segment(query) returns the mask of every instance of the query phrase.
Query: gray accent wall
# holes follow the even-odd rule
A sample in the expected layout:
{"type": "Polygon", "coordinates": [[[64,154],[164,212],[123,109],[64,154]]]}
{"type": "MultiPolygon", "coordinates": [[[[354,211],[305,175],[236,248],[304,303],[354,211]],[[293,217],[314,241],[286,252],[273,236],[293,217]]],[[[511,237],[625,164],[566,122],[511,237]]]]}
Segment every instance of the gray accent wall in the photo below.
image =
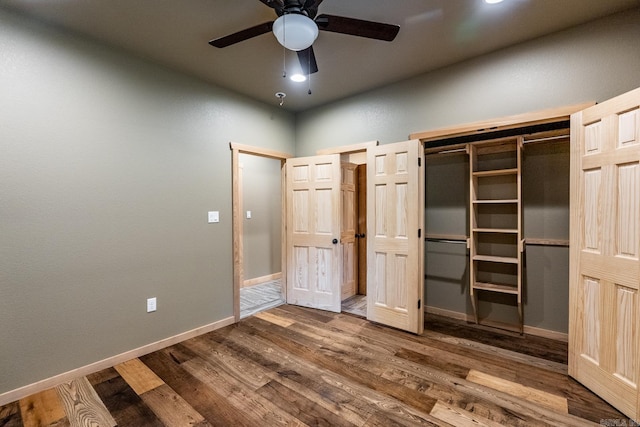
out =
{"type": "Polygon", "coordinates": [[[278,108],[268,106],[149,63],[105,46],[69,35],[0,9],[0,394],[7,391],[233,316],[232,292],[231,161],[230,141],[294,153],[294,116],[278,108]],[[157,297],[157,312],[146,314],[146,298],[157,297]],[[207,211],[219,210],[220,224],[207,224],[207,211]]]}

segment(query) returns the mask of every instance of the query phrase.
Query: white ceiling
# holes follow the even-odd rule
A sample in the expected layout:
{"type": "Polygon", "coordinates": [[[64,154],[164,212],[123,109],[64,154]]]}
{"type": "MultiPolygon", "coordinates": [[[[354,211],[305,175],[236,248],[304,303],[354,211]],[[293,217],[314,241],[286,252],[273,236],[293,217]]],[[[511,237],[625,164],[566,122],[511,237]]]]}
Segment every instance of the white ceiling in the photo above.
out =
{"type": "MultiPolygon", "coordinates": [[[[262,101],[276,105],[278,101],[274,94],[279,91],[287,93],[283,109],[300,111],[377,87],[401,80],[460,61],[551,33],[627,9],[640,6],[640,0],[506,0],[501,4],[490,5],[481,0],[323,0],[318,12],[400,25],[400,32],[392,43],[321,31],[314,48],[319,70],[311,79],[312,94],[308,95],[308,83],[295,83],[282,77],[284,61],[283,49],[271,33],[222,49],[211,47],[208,41],[276,18],[274,11],[257,0],[3,0],[0,6],[18,10],[150,60],[262,101]]],[[[296,54],[289,51],[286,55],[287,73],[292,74],[298,63],[296,54]]]]}

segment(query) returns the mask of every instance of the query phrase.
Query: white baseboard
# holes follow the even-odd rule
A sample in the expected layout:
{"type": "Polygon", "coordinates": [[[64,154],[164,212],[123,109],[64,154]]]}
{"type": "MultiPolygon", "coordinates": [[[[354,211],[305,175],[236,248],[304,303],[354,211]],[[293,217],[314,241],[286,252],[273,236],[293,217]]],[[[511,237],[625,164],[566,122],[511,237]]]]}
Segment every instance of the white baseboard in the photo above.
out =
{"type": "MultiPolygon", "coordinates": [[[[527,334],[552,339],[564,342],[568,342],[568,334],[560,332],[524,325],[524,333],[527,334]]],[[[431,306],[425,306],[425,312],[431,314],[438,315],[468,322],[475,322],[473,315],[465,313],[453,311],[431,306]]],[[[487,326],[492,326],[503,329],[513,330],[517,329],[500,322],[486,320],[481,323],[487,326]]]]}
{"type": "Polygon", "coordinates": [[[0,407],[7,404],[31,395],[51,388],[79,377],[82,377],[119,364],[124,362],[170,346],[195,337],[235,323],[235,317],[231,316],[220,320],[153,343],[95,362],[85,366],[68,371],[23,387],[0,394],[0,407]]]}

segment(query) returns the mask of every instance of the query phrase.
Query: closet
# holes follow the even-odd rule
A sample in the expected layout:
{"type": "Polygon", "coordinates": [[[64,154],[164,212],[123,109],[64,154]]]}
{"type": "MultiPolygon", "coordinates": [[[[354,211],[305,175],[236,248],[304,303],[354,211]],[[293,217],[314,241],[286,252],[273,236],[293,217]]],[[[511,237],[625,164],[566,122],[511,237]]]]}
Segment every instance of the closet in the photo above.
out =
{"type": "Polygon", "coordinates": [[[572,106],[411,135],[420,138],[425,145],[427,185],[426,226],[426,289],[427,311],[521,333],[529,333],[567,340],[569,232],[569,115],[591,104],[572,106]]]}
{"type": "MultiPolygon", "coordinates": [[[[466,238],[469,251],[469,294],[475,309],[477,293],[500,293],[516,295],[518,312],[532,293],[523,273],[533,269],[525,261],[530,246],[565,246],[562,240],[528,235],[526,186],[528,143],[570,144],[570,222],[568,284],[569,298],[562,308],[568,314],[569,374],[635,421],[640,421],[640,394],[638,386],[640,379],[640,260],[640,88],[596,105],[577,106],[411,135],[425,142],[427,158],[465,154],[469,155],[469,227],[466,238]],[[514,265],[516,279],[506,283],[480,281],[480,262],[514,265]],[[510,139],[514,140],[511,157],[487,161],[486,167],[481,165],[483,152],[487,154],[510,139]],[[503,212],[496,211],[496,206],[512,206],[503,212]],[[488,245],[482,242],[485,234],[492,236],[488,245]],[[485,205],[494,211],[480,213],[485,205]],[[498,251],[488,255],[485,250],[498,251]]],[[[495,275],[504,278],[505,273],[493,271],[495,275]]],[[[427,215],[427,237],[429,237],[429,215],[427,215]]],[[[525,312],[523,329],[527,332],[525,312]]],[[[435,240],[442,238],[443,234],[437,234],[435,240]]],[[[534,269],[546,269],[545,264],[534,269]]],[[[546,263],[555,261],[548,257],[546,263]]]]}

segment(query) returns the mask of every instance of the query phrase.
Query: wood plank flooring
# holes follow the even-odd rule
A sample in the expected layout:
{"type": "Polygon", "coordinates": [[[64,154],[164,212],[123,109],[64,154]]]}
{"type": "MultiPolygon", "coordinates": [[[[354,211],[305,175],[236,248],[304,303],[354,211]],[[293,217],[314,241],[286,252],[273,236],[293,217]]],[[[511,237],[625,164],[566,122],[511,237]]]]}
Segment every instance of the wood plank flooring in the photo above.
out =
{"type": "Polygon", "coordinates": [[[573,426],[596,425],[605,420],[630,423],[624,416],[566,375],[566,343],[484,330],[468,324],[428,315],[425,334],[417,336],[375,324],[355,315],[330,313],[293,306],[283,305],[242,320],[238,323],[59,386],[0,407],[0,426],[274,426],[278,425],[375,426],[435,425],[442,426],[573,426]]]}

